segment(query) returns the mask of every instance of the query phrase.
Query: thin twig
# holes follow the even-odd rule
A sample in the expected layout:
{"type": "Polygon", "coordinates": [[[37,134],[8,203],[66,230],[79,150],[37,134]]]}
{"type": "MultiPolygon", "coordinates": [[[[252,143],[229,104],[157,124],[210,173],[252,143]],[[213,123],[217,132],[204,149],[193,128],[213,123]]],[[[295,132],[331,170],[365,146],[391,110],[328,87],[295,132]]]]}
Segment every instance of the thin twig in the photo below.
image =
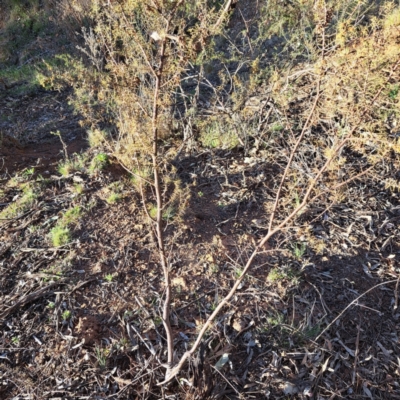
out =
{"type": "Polygon", "coordinates": [[[55,292],[48,290],[56,286],[67,284],[67,280],[59,280],[50,284],[31,293],[23,297],[17,301],[11,306],[0,313],[0,319],[4,319],[11,313],[15,310],[20,308],[31,302],[36,300],[44,296],[53,294],[55,292]]]}
{"type": "Polygon", "coordinates": [[[392,283],[397,282],[397,279],[394,280],[390,280],[390,281],[383,282],[374,286],[363,293],[346,306],[342,311],[329,325],[323,329],[323,330],[315,339],[316,342],[343,314],[353,305],[361,298],[370,292],[378,287],[388,284],[392,283]]]}

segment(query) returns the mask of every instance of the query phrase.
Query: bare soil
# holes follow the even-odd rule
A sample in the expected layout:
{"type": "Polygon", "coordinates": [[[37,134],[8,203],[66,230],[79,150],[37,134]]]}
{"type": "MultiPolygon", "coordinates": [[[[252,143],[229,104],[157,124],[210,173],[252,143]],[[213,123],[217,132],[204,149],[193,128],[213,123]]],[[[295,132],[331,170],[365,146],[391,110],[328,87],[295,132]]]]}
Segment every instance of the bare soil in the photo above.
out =
{"type": "MultiPolygon", "coordinates": [[[[3,190],[2,207],[11,202],[18,191],[6,185],[10,177],[19,177],[26,168],[36,167],[32,180],[48,170],[49,179],[32,209],[17,218],[1,221],[1,301],[0,316],[2,324],[0,369],[2,399],[91,398],[227,398],[370,398],[394,399],[400,397],[398,382],[399,369],[398,256],[400,206],[398,196],[375,187],[354,187],[356,202],[336,206],[318,217],[318,212],[303,217],[293,229],[298,231],[310,223],[329,244],[324,254],[319,255],[307,248],[299,258],[294,256],[290,242],[278,237],[276,243],[281,251],[261,255],[243,286],[209,332],[199,355],[181,376],[187,379],[173,384],[166,390],[155,385],[163,371],[157,360],[164,358],[165,344],[160,315],[163,286],[152,233],[142,211],[140,197],[116,163],[94,174],[79,173],[63,178],[56,173],[57,161],[62,160],[62,147],[57,138],[43,135],[40,142],[24,145],[6,138],[1,149],[3,190]],[[54,249],[47,234],[63,211],[79,204],[85,212],[73,228],[73,239],[70,244],[54,249]],[[125,182],[122,202],[111,205],[105,201],[111,183],[125,182]],[[214,367],[223,354],[229,354],[230,362],[219,372],[214,367]],[[83,183],[84,191],[78,195],[72,189],[77,182],[83,183]]],[[[260,162],[248,163],[240,152],[207,151],[198,156],[184,156],[176,162],[181,181],[192,193],[182,222],[167,227],[169,252],[174,290],[173,328],[178,353],[182,352],[220,299],[228,291],[254,245],[266,232],[263,202],[269,195],[276,167],[260,162]]],[[[68,145],[70,155],[84,148],[85,142],[77,128],[68,145]]],[[[18,115],[30,115],[21,108],[18,115]]]]}

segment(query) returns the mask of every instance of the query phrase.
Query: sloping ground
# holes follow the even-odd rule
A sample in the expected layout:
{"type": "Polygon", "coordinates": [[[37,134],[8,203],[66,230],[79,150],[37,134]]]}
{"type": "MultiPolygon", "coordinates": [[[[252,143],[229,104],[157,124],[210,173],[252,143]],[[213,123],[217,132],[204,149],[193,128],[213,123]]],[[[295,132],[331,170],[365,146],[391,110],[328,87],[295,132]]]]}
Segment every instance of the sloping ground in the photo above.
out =
{"type": "MultiPolygon", "coordinates": [[[[323,207],[310,210],[293,230],[303,230],[309,223],[329,247],[321,256],[282,237],[276,240],[280,251],[260,256],[245,283],[208,333],[199,357],[181,375],[182,380],[163,390],[155,384],[164,377],[158,360],[164,360],[165,344],[160,316],[162,285],[152,234],[142,212],[139,195],[119,168],[113,164],[102,170],[89,170],[90,160],[88,156],[85,168],[66,177],[52,176],[46,181],[37,182],[37,198],[25,212],[1,223],[1,317],[2,327],[0,369],[2,398],[120,398],[279,398],[285,395],[297,398],[372,398],[393,399],[400,396],[398,384],[399,367],[398,256],[400,206],[397,194],[364,185],[354,185],[354,202],[339,205],[327,211],[323,207]],[[65,216],[65,211],[78,206],[82,209],[79,217],[71,226],[72,237],[69,243],[55,248],[48,233],[65,216]],[[223,354],[229,354],[229,362],[218,372],[214,367],[223,354]],[[112,191],[120,193],[121,200],[113,205],[107,202],[112,191]]],[[[168,227],[169,252],[173,268],[174,299],[173,326],[178,352],[183,352],[218,301],[230,288],[254,242],[266,232],[262,200],[268,197],[274,170],[262,158],[242,160],[240,154],[206,151],[200,157],[177,160],[177,167],[183,183],[190,189],[191,198],[182,221],[168,227]]],[[[11,181],[3,180],[2,208],[21,197],[20,184],[37,181],[37,176],[18,175],[11,181]]],[[[24,162],[16,158],[17,166],[24,162]]]]}

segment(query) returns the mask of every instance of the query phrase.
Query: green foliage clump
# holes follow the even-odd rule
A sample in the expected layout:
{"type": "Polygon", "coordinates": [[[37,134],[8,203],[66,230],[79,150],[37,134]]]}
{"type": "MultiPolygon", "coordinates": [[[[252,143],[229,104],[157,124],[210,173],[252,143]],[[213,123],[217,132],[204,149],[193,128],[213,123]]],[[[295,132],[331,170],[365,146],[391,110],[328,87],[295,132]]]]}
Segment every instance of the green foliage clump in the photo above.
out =
{"type": "Polygon", "coordinates": [[[65,162],[60,163],[57,169],[60,174],[65,177],[69,176],[72,172],[73,170],[71,164],[67,161],[65,162]]]}
{"type": "MultiPolygon", "coordinates": [[[[53,57],[45,59],[40,63],[36,65],[34,77],[37,85],[47,90],[61,90],[73,85],[77,80],[82,79],[85,75],[86,68],[82,61],[69,54],[58,54],[53,57]]],[[[74,105],[73,99],[70,104],[74,105]]]]}
{"type": "Polygon", "coordinates": [[[210,148],[225,149],[232,149],[239,145],[239,141],[238,136],[233,127],[228,125],[228,123],[223,124],[217,121],[209,121],[204,127],[201,132],[200,136],[200,140],[203,146],[210,148]]]}
{"type": "Polygon", "coordinates": [[[88,139],[90,147],[92,147],[96,148],[102,146],[107,142],[108,136],[106,132],[102,130],[98,129],[89,129],[87,133],[88,133],[88,139]]]}
{"type": "Polygon", "coordinates": [[[77,76],[84,74],[84,68],[83,64],[69,55],[65,54],[60,54],[52,57],[43,58],[32,65],[26,64],[19,66],[11,65],[0,69],[0,81],[3,82],[7,90],[4,94],[22,95],[36,92],[40,88],[47,90],[60,90],[73,83],[77,76]]]}
{"type": "MultiPolygon", "coordinates": [[[[392,191],[399,185],[388,176],[381,176],[388,161],[395,168],[399,166],[400,146],[396,125],[400,115],[400,104],[397,87],[400,80],[400,70],[397,63],[400,58],[400,7],[391,1],[385,1],[368,8],[365,2],[338,2],[324,1],[310,2],[306,0],[301,3],[309,8],[309,27],[302,33],[308,37],[307,41],[299,40],[300,46],[307,45],[306,57],[296,55],[294,40],[299,39],[301,23],[288,23],[282,27],[281,35],[288,34],[292,39],[288,45],[289,52],[282,58],[285,63],[277,62],[275,71],[271,72],[268,81],[271,99],[274,104],[263,139],[265,143],[273,143],[267,154],[270,163],[286,163],[287,159],[280,158],[288,149],[292,149],[303,130],[304,136],[296,149],[294,162],[298,165],[288,170],[281,198],[280,215],[285,215],[300,205],[307,188],[327,161],[326,170],[319,178],[313,196],[322,196],[326,188],[341,188],[331,191],[326,201],[337,203],[343,202],[350,193],[343,182],[359,174],[369,174],[370,181],[380,176],[379,181],[392,191]],[[277,126],[284,127],[277,135],[277,126]],[[274,110],[278,110],[280,114],[273,116],[274,110]],[[311,157],[312,152],[318,156],[311,157]]],[[[307,238],[311,249],[319,253],[326,251],[326,243],[317,240],[311,236],[307,238]]],[[[290,8],[300,6],[298,2],[291,4],[285,12],[294,12],[290,17],[297,21],[303,15],[298,8],[296,12],[290,8]]],[[[267,7],[271,13],[274,6],[279,7],[279,2],[271,1],[267,7]]],[[[271,205],[265,202],[265,210],[271,213],[271,205]]],[[[299,248],[296,257],[301,257],[299,248]]]]}
{"type": "Polygon", "coordinates": [[[58,171],[62,176],[67,177],[73,173],[78,171],[83,173],[86,169],[86,165],[88,157],[87,154],[75,154],[70,158],[65,160],[59,163],[58,167],[58,171]]]}
{"type": "Polygon", "coordinates": [[[2,5],[1,16],[4,20],[5,24],[3,32],[5,40],[0,44],[0,62],[5,62],[9,58],[14,56],[16,52],[26,47],[40,35],[44,32],[48,24],[45,12],[41,7],[39,0],[26,1],[4,0],[2,5]]]}
{"type": "Polygon", "coordinates": [[[73,187],[73,190],[77,195],[81,195],[84,191],[85,188],[83,184],[75,183],[73,187]]]}
{"type": "Polygon", "coordinates": [[[269,273],[267,278],[269,282],[276,283],[284,280],[291,284],[296,285],[298,282],[299,274],[290,267],[288,266],[284,266],[282,267],[276,268],[272,268],[269,273]]]}
{"type": "Polygon", "coordinates": [[[76,224],[79,219],[81,215],[82,211],[80,206],[76,206],[72,208],[71,208],[65,212],[61,220],[61,224],[66,226],[72,224],[76,224]]]}
{"type": "Polygon", "coordinates": [[[90,127],[89,140],[91,145],[96,146],[103,144],[106,139],[114,150],[113,154],[126,166],[132,169],[140,168],[153,148],[152,122],[155,90],[158,97],[158,109],[156,119],[156,127],[159,139],[170,137],[173,117],[174,92],[188,63],[196,60],[202,47],[206,48],[206,38],[219,32],[218,10],[210,5],[208,1],[202,0],[193,3],[181,2],[163,2],[156,9],[139,0],[115,2],[111,3],[104,0],[94,0],[92,4],[91,18],[97,22],[95,28],[82,30],[86,45],[80,49],[93,66],[75,78],[75,95],[72,103],[76,110],[83,116],[90,127]],[[110,122],[116,127],[118,140],[102,133],[101,126],[109,126],[110,122]],[[163,65],[159,77],[162,81],[157,83],[155,72],[158,68],[161,46],[163,53],[162,59],[163,65]],[[127,20],[131,29],[126,29],[127,20]]]}
{"type": "Polygon", "coordinates": [[[153,174],[153,170],[151,166],[143,166],[140,168],[134,168],[132,172],[132,174],[130,180],[131,183],[135,188],[140,189],[140,186],[146,186],[148,182],[151,182],[153,174]]]}
{"type": "Polygon", "coordinates": [[[122,195],[120,193],[112,192],[107,198],[106,200],[108,204],[113,204],[121,200],[122,199],[122,195]]]}
{"type": "Polygon", "coordinates": [[[174,206],[173,205],[169,205],[163,210],[162,217],[165,221],[169,221],[173,219],[176,214],[176,210],[174,206]]]}
{"type": "Polygon", "coordinates": [[[108,195],[107,199],[106,197],[106,202],[109,204],[113,204],[119,202],[123,197],[123,191],[124,187],[123,183],[119,181],[115,181],[109,185],[107,189],[108,195]]]}
{"type": "Polygon", "coordinates": [[[38,196],[38,190],[34,185],[30,184],[21,184],[22,190],[22,196],[17,198],[17,199],[0,212],[0,219],[10,219],[15,217],[25,212],[31,208],[36,200],[38,196]]]}
{"type": "Polygon", "coordinates": [[[148,210],[149,214],[152,219],[156,219],[157,217],[157,206],[153,204],[149,204],[148,206],[148,210]]]}
{"type": "Polygon", "coordinates": [[[55,227],[51,229],[50,234],[50,236],[53,246],[56,247],[62,246],[68,244],[71,240],[71,233],[68,227],[67,227],[60,225],[56,225],[55,227]]]}
{"type": "Polygon", "coordinates": [[[61,217],[56,225],[51,229],[49,237],[52,242],[54,247],[62,246],[67,244],[71,241],[72,237],[71,231],[69,227],[76,224],[79,220],[82,215],[82,208],[79,206],[75,206],[66,211],[61,217]]]}
{"type": "Polygon", "coordinates": [[[99,153],[93,158],[89,167],[89,171],[92,172],[98,171],[102,169],[108,164],[109,160],[107,154],[103,153],[99,153]]]}
{"type": "Polygon", "coordinates": [[[72,316],[72,312],[68,310],[65,310],[62,314],[62,319],[65,321],[71,318],[72,316]]]}

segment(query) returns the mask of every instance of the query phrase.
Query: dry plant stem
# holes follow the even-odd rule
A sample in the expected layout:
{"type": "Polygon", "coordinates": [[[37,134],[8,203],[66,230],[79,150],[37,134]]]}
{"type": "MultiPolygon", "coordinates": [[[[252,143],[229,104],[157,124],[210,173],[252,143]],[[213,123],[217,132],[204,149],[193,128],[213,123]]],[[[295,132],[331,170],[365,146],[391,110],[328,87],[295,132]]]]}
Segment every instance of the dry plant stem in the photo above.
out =
{"type": "MultiPolygon", "coordinates": [[[[158,124],[159,102],[160,89],[163,70],[166,43],[166,39],[163,39],[160,44],[160,62],[158,71],[155,71],[155,86],[153,100],[152,131],[153,135],[153,150],[152,159],[154,174],[154,183],[157,206],[156,229],[159,255],[165,282],[165,298],[163,308],[163,322],[167,338],[167,374],[173,363],[173,337],[170,320],[171,287],[170,278],[164,244],[164,238],[162,216],[162,212],[163,204],[158,166],[158,124]]],[[[167,24],[166,30],[168,33],[168,22],[167,24]]]]}
{"type": "Polygon", "coordinates": [[[317,342],[318,340],[342,315],[353,305],[361,298],[365,295],[378,287],[388,284],[392,283],[397,282],[397,279],[393,280],[387,281],[376,285],[366,291],[360,295],[345,307],[339,315],[326,327],[323,330],[315,339],[314,341],[317,342]]]}
{"type": "MultiPolygon", "coordinates": [[[[251,267],[256,256],[261,252],[263,247],[273,236],[284,228],[309,202],[311,194],[316,184],[340,150],[348,140],[346,137],[336,148],[335,151],[320,170],[315,178],[311,182],[301,204],[296,207],[278,226],[273,229],[268,231],[267,235],[261,240],[252,253],[245,266],[240,277],[235,282],[228,294],[219,304],[203,326],[198,335],[196,340],[191,349],[184,354],[176,366],[167,372],[165,381],[161,382],[160,385],[169,382],[173,377],[177,375],[184,364],[189,357],[194,354],[201,342],[202,338],[214,319],[225,305],[229,303],[230,300],[233,296],[251,267]]],[[[296,150],[297,146],[292,151],[293,154],[296,150]]],[[[291,154],[292,159],[294,155],[291,154]]]]}
{"type": "Polygon", "coordinates": [[[295,144],[294,148],[291,152],[290,157],[285,168],[285,170],[281,180],[281,182],[276,195],[272,213],[271,214],[269,223],[268,230],[271,231],[273,223],[279,203],[281,191],[285,180],[290,168],[292,161],[301,142],[304,136],[316,107],[320,96],[320,85],[321,79],[319,78],[317,85],[317,94],[311,110],[301,132],[301,133],[295,144]]]}
{"type": "MultiPolygon", "coordinates": [[[[300,135],[294,146],[293,150],[292,150],[283,175],[281,181],[280,185],[277,192],[272,212],[270,218],[268,230],[271,231],[274,220],[278,206],[280,198],[281,191],[285,180],[289,171],[294,157],[300,144],[302,141],[309,124],[314,113],[320,97],[321,76],[319,76],[317,81],[316,94],[315,100],[309,113],[300,135]]],[[[323,28],[322,33],[322,50],[321,59],[324,60],[325,44],[325,32],[323,28]]],[[[290,129],[292,133],[292,129],[290,128],[290,129]]]]}
{"type": "Polygon", "coordinates": [[[228,0],[221,14],[213,28],[214,33],[217,30],[222,23],[225,17],[229,11],[233,2],[233,0],[228,0]]]}
{"type": "MultiPolygon", "coordinates": [[[[170,80],[165,81],[164,70],[166,62],[166,52],[169,40],[175,40],[174,36],[168,34],[172,20],[175,14],[184,0],[179,0],[174,6],[167,16],[162,13],[156,2],[152,2],[154,10],[160,14],[159,17],[165,21],[165,25],[163,30],[165,34],[161,35],[161,39],[157,41],[158,52],[157,57],[157,64],[153,65],[138,39],[138,44],[139,50],[153,77],[155,85],[154,84],[152,111],[151,118],[152,142],[152,150],[151,154],[153,170],[153,181],[154,193],[157,205],[157,215],[154,222],[159,255],[165,282],[165,297],[163,307],[163,313],[162,317],[167,339],[167,354],[166,377],[170,376],[173,363],[174,348],[173,347],[173,335],[170,323],[171,291],[170,277],[167,258],[165,249],[163,228],[162,211],[164,206],[163,199],[162,183],[160,179],[159,166],[160,157],[158,145],[159,133],[159,108],[161,103],[162,91],[164,86],[168,86],[170,80]]],[[[232,4],[233,0],[227,0],[225,5],[218,19],[211,29],[207,36],[209,36],[215,33],[223,22],[232,4]]],[[[121,6],[122,10],[122,14],[128,28],[130,25],[121,0],[117,0],[121,6]]],[[[143,189],[141,186],[141,192],[143,204],[146,210],[143,189]]],[[[136,36],[135,29],[132,29],[133,37],[136,36]]]]}
{"type": "MultiPolygon", "coordinates": [[[[272,229],[274,217],[272,214],[270,221],[270,228],[267,234],[259,243],[254,250],[247,262],[240,277],[236,281],[226,297],[224,298],[204,324],[190,350],[184,353],[179,362],[171,369],[167,370],[165,380],[158,385],[161,385],[170,382],[180,371],[187,359],[192,356],[199,346],[204,335],[214,319],[233,296],[249,270],[256,256],[261,252],[263,247],[275,234],[283,229],[289,222],[293,220],[304,207],[321,194],[318,194],[313,197],[311,195],[316,185],[331,163],[336,157],[345,144],[350,141],[351,136],[356,130],[359,125],[355,125],[347,137],[342,140],[336,147],[332,155],[325,163],[311,182],[304,196],[302,201],[279,225],[272,229]]],[[[317,104],[319,91],[318,90],[316,100],[313,105],[312,109],[306,122],[299,139],[292,150],[287,164],[290,164],[303,136],[317,104]]],[[[354,302],[350,303],[336,319],[330,323],[316,339],[317,341],[325,331],[356,301],[364,295],[376,287],[388,283],[395,282],[398,280],[393,280],[376,286],[357,298],[354,302]]],[[[273,214],[275,214],[279,200],[284,177],[290,167],[287,166],[280,186],[276,197],[273,214]]],[[[369,171],[369,168],[356,176],[349,179],[337,187],[339,187],[350,182],[369,171]]],[[[400,60],[396,64],[390,75],[392,74],[399,64],[400,60]]],[[[379,90],[374,99],[378,97],[382,90],[379,90]]],[[[364,115],[367,109],[361,114],[364,115]]]]}

